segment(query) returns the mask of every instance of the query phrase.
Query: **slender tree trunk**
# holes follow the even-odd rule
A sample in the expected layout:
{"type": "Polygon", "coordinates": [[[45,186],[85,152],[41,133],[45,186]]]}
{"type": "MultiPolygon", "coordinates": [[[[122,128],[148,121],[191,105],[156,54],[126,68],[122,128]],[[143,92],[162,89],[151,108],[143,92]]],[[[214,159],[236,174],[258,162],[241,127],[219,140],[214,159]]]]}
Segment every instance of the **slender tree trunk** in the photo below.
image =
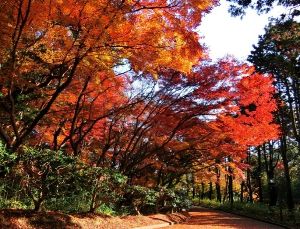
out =
{"type": "Polygon", "coordinates": [[[196,195],[196,190],[194,185],[193,184],[192,191],[192,198],[194,199],[196,195]]]}
{"type": "Polygon", "coordinates": [[[251,203],[253,203],[253,193],[251,183],[251,178],[250,174],[251,174],[249,169],[247,169],[247,186],[249,199],[247,200],[251,203]]]}
{"type": "Polygon", "coordinates": [[[286,142],[286,138],[284,135],[281,139],[281,153],[284,169],[285,180],[286,184],[287,198],[287,205],[289,210],[293,210],[294,208],[294,203],[292,191],[291,182],[289,171],[289,168],[288,161],[286,153],[287,149],[286,142]]]}
{"type": "MultiPolygon", "coordinates": [[[[248,201],[251,203],[253,203],[253,194],[251,182],[251,173],[250,168],[247,168],[247,173],[246,171],[247,177],[247,188],[249,197],[248,201]]],[[[251,159],[250,150],[248,150],[247,155],[247,162],[250,166],[251,163],[251,159]]]]}
{"type": "Polygon", "coordinates": [[[208,196],[210,200],[212,200],[212,196],[213,190],[212,182],[209,182],[209,195],[208,196]]]}
{"type": "Polygon", "coordinates": [[[263,197],[262,184],[261,175],[262,171],[261,156],[261,151],[260,147],[257,147],[258,163],[257,179],[258,189],[258,194],[259,202],[262,203],[263,203],[263,197]]]}
{"type": "Polygon", "coordinates": [[[190,182],[188,176],[188,174],[186,174],[186,190],[187,188],[186,196],[189,197],[190,187],[190,182]]]}
{"type": "Polygon", "coordinates": [[[216,198],[218,202],[221,202],[222,198],[221,193],[221,188],[219,183],[217,183],[215,184],[216,190],[216,198]]]}
{"type": "Polygon", "coordinates": [[[274,177],[274,170],[275,168],[273,164],[273,154],[274,154],[272,145],[273,144],[269,143],[269,152],[267,152],[266,145],[263,145],[263,153],[265,162],[265,166],[267,175],[268,184],[269,202],[269,206],[276,206],[277,200],[277,190],[276,183],[274,177]]]}
{"type": "Polygon", "coordinates": [[[43,202],[45,199],[45,195],[42,190],[41,192],[40,192],[38,197],[36,198],[35,198],[33,193],[29,190],[27,190],[27,194],[32,200],[34,204],[34,208],[33,211],[39,211],[41,210],[41,206],[43,202]]]}
{"type": "Polygon", "coordinates": [[[96,209],[96,197],[97,193],[95,189],[92,193],[92,196],[90,205],[89,210],[90,213],[94,213],[96,209]]]}
{"type": "MultiPolygon", "coordinates": [[[[97,208],[100,204],[99,205],[97,197],[99,185],[101,178],[101,177],[100,175],[97,179],[94,187],[91,188],[93,188],[91,196],[91,200],[89,212],[94,213],[97,208]]],[[[127,181],[130,182],[130,179],[127,181]]]]}
{"type": "MultiPolygon", "coordinates": [[[[229,171],[228,180],[228,187],[229,201],[232,207],[234,201],[233,190],[233,172],[231,167],[229,165],[228,168],[228,173],[229,171]]],[[[228,162],[232,161],[231,160],[230,156],[228,159],[228,162]]]]}
{"type": "Polygon", "coordinates": [[[233,175],[232,169],[229,165],[228,169],[229,173],[228,178],[228,191],[229,201],[232,206],[234,201],[233,196],[233,178],[232,173],[233,175]]]}
{"type": "Polygon", "coordinates": [[[41,205],[43,201],[43,199],[41,198],[37,199],[39,200],[34,201],[34,211],[40,211],[41,209],[41,205]]]}
{"type": "Polygon", "coordinates": [[[269,172],[268,186],[269,192],[269,205],[272,206],[276,206],[277,200],[277,189],[276,184],[274,180],[274,172],[275,171],[271,170],[269,172]]]}
{"type": "Polygon", "coordinates": [[[232,175],[229,175],[228,178],[228,187],[229,201],[232,206],[234,201],[233,196],[233,179],[232,175]]]}
{"type": "Polygon", "coordinates": [[[220,175],[220,171],[217,167],[217,172],[216,170],[217,176],[217,180],[215,184],[216,191],[216,195],[217,201],[221,202],[222,197],[221,196],[221,190],[220,183],[220,179],[221,173],[220,175]]]}
{"type": "Polygon", "coordinates": [[[204,194],[205,190],[205,186],[203,182],[201,184],[201,197],[202,201],[204,198],[205,192],[204,194]]]}
{"type": "Polygon", "coordinates": [[[194,199],[196,195],[196,191],[195,182],[194,174],[192,174],[192,198],[194,199]]]}
{"type": "Polygon", "coordinates": [[[198,203],[200,206],[201,194],[201,189],[199,185],[198,189],[199,187],[198,192],[198,203]]]}
{"type": "Polygon", "coordinates": [[[240,202],[242,203],[243,202],[244,190],[244,181],[241,182],[240,191],[240,202]]]}
{"type": "Polygon", "coordinates": [[[161,183],[162,178],[163,174],[162,176],[163,170],[163,164],[158,171],[158,175],[156,180],[156,184],[158,188],[159,187],[161,183]]]}
{"type": "MultiPolygon", "coordinates": [[[[288,97],[288,104],[290,115],[291,126],[289,127],[288,127],[287,122],[285,116],[286,116],[286,112],[283,108],[279,109],[279,116],[281,120],[280,122],[282,129],[283,133],[281,139],[281,144],[280,151],[283,163],[286,186],[287,196],[287,203],[288,209],[292,211],[294,208],[294,203],[291,185],[291,181],[289,172],[289,168],[287,156],[287,140],[286,138],[288,134],[288,130],[286,129],[291,128],[296,139],[298,143],[298,148],[300,151],[300,142],[299,129],[299,125],[297,127],[297,120],[298,118],[299,119],[299,110],[297,109],[299,104],[297,102],[296,106],[293,106],[293,99],[292,99],[290,90],[289,85],[289,81],[285,78],[283,78],[283,82],[285,83],[286,87],[286,94],[288,97]],[[296,118],[294,113],[295,111],[298,115],[296,118]]],[[[295,92],[294,90],[294,95],[295,99],[299,98],[299,92],[297,89],[295,92]]],[[[279,90],[280,96],[282,96],[280,91],[279,90]]],[[[299,120],[298,121],[298,125],[299,124],[299,120]]]]}
{"type": "Polygon", "coordinates": [[[223,203],[225,203],[226,197],[227,199],[228,191],[228,175],[225,175],[225,187],[223,199],[223,203]]]}

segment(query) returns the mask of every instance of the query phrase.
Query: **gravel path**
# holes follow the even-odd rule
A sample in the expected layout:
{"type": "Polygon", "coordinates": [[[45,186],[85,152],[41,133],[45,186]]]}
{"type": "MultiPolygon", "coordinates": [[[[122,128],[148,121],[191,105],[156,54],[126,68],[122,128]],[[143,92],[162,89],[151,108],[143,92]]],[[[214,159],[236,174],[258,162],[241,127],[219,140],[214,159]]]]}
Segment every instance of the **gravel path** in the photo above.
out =
{"type": "Polygon", "coordinates": [[[164,228],[175,229],[194,229],[198,228],[209,229],[229,228],[242,229],[282,229],[283,227],[278,226],[258,221],[248,218],[235,215],[228,213],[213,210],[209,209],[200,209],[194,212],[190,212],[191,218],[184,223],[171,226],[164,228]]]}

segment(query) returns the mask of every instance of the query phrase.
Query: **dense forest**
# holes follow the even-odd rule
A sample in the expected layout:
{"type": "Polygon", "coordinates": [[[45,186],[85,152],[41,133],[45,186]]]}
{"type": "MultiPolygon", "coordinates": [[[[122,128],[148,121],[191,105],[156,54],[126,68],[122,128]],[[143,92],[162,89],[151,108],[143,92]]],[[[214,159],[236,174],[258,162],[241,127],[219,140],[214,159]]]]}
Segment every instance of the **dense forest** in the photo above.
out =
{"type": "MultiPolygon", "coordinates": [[[[158,212],[167,208],[186,208],[192,204],[191,199],[215,199],[220,202],[233,204],[235,202],[262,203],[287,209],[293,214],[300,199],[300,176],[299,172],[300,150],[300,24],[297,20],[299,1],[279,1],[278,3],[290,9],[289,13],[272,20],[254,48],[246,63],[241,63],[230,56],[213,62],[206,48],[200,45],[201,38],[195,31],[204,15],[217,5],[218,1],[175,0],[1,0],[0,6],[0,209],[10,208],[72,212],[94,212],[109,211],[127,214],[134,213],[158,212]]],[[[230,11],[235,16],[242,16],[248,6],[263,14],[276,4],[272,1],[232,1],[230,11]]]]}

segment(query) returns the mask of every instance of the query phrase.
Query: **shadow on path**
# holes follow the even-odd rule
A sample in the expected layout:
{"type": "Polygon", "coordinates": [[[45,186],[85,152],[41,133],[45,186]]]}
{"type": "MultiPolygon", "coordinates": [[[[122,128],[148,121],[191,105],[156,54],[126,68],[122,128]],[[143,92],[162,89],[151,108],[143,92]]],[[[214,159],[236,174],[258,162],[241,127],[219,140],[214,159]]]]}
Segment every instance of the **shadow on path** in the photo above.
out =
{"type": "Polygon", "coordinates": [[[173,229],[194,228],[192,229],[201,228],[227,228],[248,229],[282,229],[282,227],[258,221],[248,218],[235,215],[228,213],[217,211],[210,209],[198,209],[200,210],[190,212],[191,218],[184,223],[168,227],[173,229]]]}
{"type": "Polygon", "coordinates": [[[0,210],[0,228],[6,229],[16,229],[20,228],[23,229],[24,227],[18,220],[20,219],[27,222],[27,224],[31,226],[31,228],[46,229],[51,229],[74,228],[82,228],[75,223],[73,223],[71,218],[69,215],[57,212],[36,212],[25,210],[10,209],[8,210],[0,210]]]}

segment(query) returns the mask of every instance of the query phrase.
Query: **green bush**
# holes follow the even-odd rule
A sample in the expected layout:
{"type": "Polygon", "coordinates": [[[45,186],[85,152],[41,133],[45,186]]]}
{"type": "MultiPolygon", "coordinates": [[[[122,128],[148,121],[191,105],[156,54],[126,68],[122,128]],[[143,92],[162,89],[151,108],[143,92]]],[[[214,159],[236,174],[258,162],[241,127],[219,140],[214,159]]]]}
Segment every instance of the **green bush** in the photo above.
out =
{"type": "Polygon", "coordinates": [[[179,210],[184,209],[190,208],[192,204],[192,201],[190,197],[186,195],[186,191],[181,189],[166,189],[162,192],[164,192],[164,196],[165,206],[166,207],[170,206],[171,207],[179,210]]]}
{"type": "Polygon", "coordinates": [[[104,214],[105,215],[114,216],[118,215],[118,212],[116,212],[114,204],[103,204],[99,206],[96,211],[98,213],[104,214]]]}
{"type": "Polygon", "coordinates": [[[72,195],[78,191],[80,181],[78,179],[80,178],[79,173],[80,163],[78,163],[76,158],[67,155],[63,152],[59,151],[52,151],[47,149],[39,150],[31,148],[26,148],[24,153],[20,157],[20,168],[16,171],[21,178],[21,184],[27,194],[33,201],[35,210],[39,210],[44,202],[48,202],[48,206],[54,205],[49,203],[54,200],[60,199],[60,197],[72,195]]]}
{"type": "Polygon", "coordinates": [[[71,178],[65,183],[69,186],[61,186],[56,191],[62,195],[52,196],[49,200],[45,201],[45,208],[52,210],[60,210],[66,212],[100,212],[104,214],[116,214],[114,208],[117,202],[123,197],[126,181],[126,177],[111,169],[97,167],[93,167],[76,162],[77,164],[71,178]]]}
{"type": "Polygon", "coordinates": [[[127,184],[127,177],[116,170],[108,168],[96,167],[85,164],[76,158],[62,151],[55,151],[48,149],[39,149],[27,147],[23,147],[22,154],[18,155],[7,150],[4,145],[0,142],[0,208],[11,208],[40,210],[42,208],[46,210],[62,211],[67,213],[74,212],[96,212],[108,215],[127,214],[146,212],[151,213],[165,207],[172,209],[190,208],[191,201],[184,190],[163,188],[158,191],[151,188],[137,185],[131,186],[127,184]]]}
{"type": "Polygon", "coordinates": [[[89,205],[90,198],[90,194],[85,192],[78,192],[80,193],[76,193],[69,195],[63,195],[51,198],[45,201],[44,205],[45,209],[50,210],[58,211],[62,211],[66,213],[71,213],[86,212],[89,210],[90,204],[89,205]]]}
{"type": "Polygon", "coordinates": [[[12,168],[12,167],[16,161],[17,157],[17,154],[15,153],[13,153],[6,149],[5,145],[0,141],[0,175],[3,176],[8,173],[9,173],[12,168]]]}
{"type": "Polygon", "coordinates": [[[47,149],[24,148],[23,153],[17,158],[16,154],[7,151],[4,145],[0,143],[0,173],[3,173],[0,179],[0,208],[19,208],[26,209],[33,208],[38,211],[42,208],[50,210],[57,210],[65,212],[79,212],[96,211],[101,206],[110,206],[115,203],[124,196],[125,186],[127,178],[118,172],[112,169],[96,167],[84,164],[75,157],[68,155],[61,151],[54,151],[47,149]]]}
{"type": "Polygon", "coordinates": [[[15,175],[13,170],[17,163],[18,159],[17,154],[10,151],[6,149],[5,145],[0,141],[0,208],[9,208],[26,209],[31,207],[31,202],[22,192],[22,188],[20,185],[20,177],[15,175]]]}
{"type": "Polygon", "coordinates": [[[129,186],[127,191],[128,191],[127,195],[130,195],[133,209],[137,214],[141,214],[141,208],[145,207],[146,206],[155,206],[157,201],[158,193],[154,190],[150,188],[145,187],[143,186],[135,185],[133,186],[129,186]]]}
{"type": "Polygon", "coordinates": [[[85,177],[85,190],[90,193],[90,206],[89,211],[94,212],[102,205],[116,204],[124,195],[126,185],[127,177],[116,171],[112,169],[96,167],[89,167],[82,171],[83,172],[82,176],[85,177]]]}

